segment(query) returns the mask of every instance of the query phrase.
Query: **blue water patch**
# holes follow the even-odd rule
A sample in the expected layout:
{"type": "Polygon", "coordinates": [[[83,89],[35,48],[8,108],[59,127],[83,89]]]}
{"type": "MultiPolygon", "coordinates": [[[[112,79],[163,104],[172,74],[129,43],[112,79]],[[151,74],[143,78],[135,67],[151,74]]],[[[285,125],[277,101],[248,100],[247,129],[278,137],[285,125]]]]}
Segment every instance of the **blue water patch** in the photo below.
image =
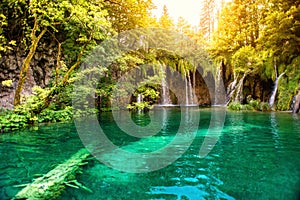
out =
{"type": "Polygon", "coordinates": [[[203,185],[198,185],[196,186],[174,186],[166,187],[160,186],[151,188],[149,194],[156,195],[167,195],[176,196],[178,200],[180,200],[184,198],[184,197],[190,200],[204,200],[213,198],[214,199],[234,200],[235,198],[232,197],[226,194],[215,187],[211,185],[210,192],[206,191],[206,187],[203,185]]]}
{"type": "MultiPolygon", "coordinates": [[[[135,199],[148,200],[189,199],[193,200],[206,199],[297,199],[299,194],[300,178],[300,118],[286,113],[227,112],[224,127],[218,141],[209,154],[203,158],[199,158],[199,150],[205,138],[211,114],[210,109],[202,110],[196,109],[195,112],[199,112],[201,119],[197,133],[193,142],[182,156],[167,166],[158,170],[144,173],[129,173],[116,170],[95,159],[88,160],[88,165],[83,167],[82,172],[75,177],[81,184],[90,189],[92,193],[79,189],[67,187],[58,200],[67,200],[71,199],[82,200],[116,200],[120,199],[129,200],[135,199]]],[[[36,178],[48,172],[56,166],[69,158],[83,146],[82,142],[77,134],[75,124],[53,124],[40,126],[38,131],[31,131],[27,129],[13,133],[0,135],[0,200],[10,200],[21,188],[16,186],[32,182],[36,178]]],[[[146,153],[161,149],[172,141],[176,134],[181,117],[178,109],[171,109],[163,113],[167,119],[162,131],[154,136],[145,138],[134,138],[121,132],[114,122],[111,113],[103,113],[100,123],[109,139],[125,151],[139,153],[146,153]]],[[[112,158],[112,162],[130,168],[141,169],[157,165],[173,155],[177,151],[181,151],[181,146],[176,144],[170,153],[162,155],[147,162],[130,162],[130,157],[117,155],[111,152],[105,152],[100,156],[112,158]]],[[[181,133],[183,143],[188,136],[181,133]]],[[[99,146],[99,152],[103,152],[103,146],[99,146]]],[[[143,116],[138,119],[143,121],[143,116]]]]}

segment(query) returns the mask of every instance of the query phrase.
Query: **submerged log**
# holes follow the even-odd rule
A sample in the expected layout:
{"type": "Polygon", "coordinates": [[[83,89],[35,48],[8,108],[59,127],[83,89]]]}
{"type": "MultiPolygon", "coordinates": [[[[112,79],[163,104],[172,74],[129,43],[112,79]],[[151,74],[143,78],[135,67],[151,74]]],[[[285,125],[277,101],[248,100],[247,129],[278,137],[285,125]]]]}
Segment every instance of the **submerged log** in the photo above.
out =
{"type": "Polygon", "coordinates": [[[70,186],[70,183],[74,183],[78,186],[88,191],[89,189],[80,184],[75,180],[76,175],[82,167],[80,166],[87,164],[85,161],[91,154],[85,149],[81,149],[76,153],[69,159],[56,167],[43,176],[36,179],[33,183],[29,184],[18,193],[12,200],[44,200],[55,199],[62,193],[66,186],[70,186]]]}

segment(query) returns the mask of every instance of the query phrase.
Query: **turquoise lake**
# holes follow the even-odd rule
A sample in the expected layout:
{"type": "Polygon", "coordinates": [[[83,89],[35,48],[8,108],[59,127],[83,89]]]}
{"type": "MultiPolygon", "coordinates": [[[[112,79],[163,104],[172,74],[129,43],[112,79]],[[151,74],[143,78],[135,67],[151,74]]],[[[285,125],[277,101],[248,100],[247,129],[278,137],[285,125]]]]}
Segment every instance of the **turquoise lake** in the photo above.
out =
{"type": "MultiPolygon", "coordinates": [[[[215,146],[204,158],[199,158],[199,150],[205,138],[214,111],[222,108],[196,108],[189,108],[189,112],[200,116],[200,121],[194,133],[195,137],[183,155],[169,165],[154,171],[142,173],[132,173],[120,171],[103,164],[93,157],[83,169],[83,173],[77,176],[77,181],[92,190],[92,193],[81,189],[67,188],[58,199],[62,200],[133,199],[157,200],[170,199],[181,200],[222,199],[280,199],[295,200],[299,198],[300,190],[300,115],[288,113],[270,112],[239,112],[227,111],[222,131],[215,146]]],[[[77,128],[74,123],[56,123],[40,125],[37,130],[26,129],[21,131],[0,135],[0,199],[4,200],[13,198],[22,188],[13,186],[32,182],[36,178],[48,172],[56,166],[69,158],[84,146],[77,132],[77,128]]],[[[101,127],[109,139],[116,145],[129,152],[151,152],[162,148],[172,141],[178,131],[182,113],[179,108],[157,108],[155,112],[164,116],[163,126],[156,135],[140,139],[130,136],[121,130],[115,122],[112,113],[102,113],[99,117],[101,127]]],[[[152,122],[147,114],[140,113],[130,116],[136,125],[143,127],[152,122]]],[[[103,153],[101,157],[111,157],[122,166],[133,167],[146,167],[138,163],[134,166],[125,158],[120,158],[111,153],[103,153]]],[[[157,158],[158,163],[171,156],[171,154],[157,158]]],[[[175,154],[177,149],[173,148],[175,154]]],[[[133,132],[137,131],[132,127],[133,132]]]]}

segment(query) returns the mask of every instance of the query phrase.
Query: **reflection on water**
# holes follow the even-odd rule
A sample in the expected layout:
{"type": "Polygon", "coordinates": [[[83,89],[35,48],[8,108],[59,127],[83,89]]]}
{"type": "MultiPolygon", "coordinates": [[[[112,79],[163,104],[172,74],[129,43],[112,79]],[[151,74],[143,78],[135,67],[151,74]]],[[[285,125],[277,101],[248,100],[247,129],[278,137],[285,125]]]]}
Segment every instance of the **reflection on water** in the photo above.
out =
{"type": "MultiPolygon", "coordinates": [[[[146,173],[127,173],[112,169],[95,160],[89,161],[89,165],[85,167],[82,174],[77,177],[79,182],[91,189],[92,193],[80,189],[68,188],[59,199],[64,200],[74,199],[78,200],[117,199],[189,199],[193,200],[206,199],[296,199],[299,191],[300,175],[300,118],[296,116],[286,113],[227,112],[225,123],[222,133],[216,145],[206,157],[199,159],[199,150],[207,133],[212,115],[210,109],[202,109],[190,108],[192,112],[198,113],[200,117],[200,122],[193,142],[184,155],[170,165],[160,170],[146,173]]],[[[73,124],[53,124],[46,126],[41,126],[38,131],[33,132],[26,130],[11,134],[0,135],[0,153],[2,157],[0,164],[0,199],[10,199],[21,189],[12,186],[31,182],[36,177],[47,172],[68,158],[83,146],[73,124]]],[[[173,140],[179,128],[179,121],[185,119],[189,121],[190,117],[183,118],[177,108],[168,109],[162,108],[161,117],[164,122],[160,128],[160,132],[150,137],[136,139],[125,134],[121,129],[117,128],[110,113],[104,113],[101,117],[101,126],[110,139],[114,144],[119,145],[126,151],[147,153],[160,149],[173,140]]],[[[108,153],[102,156],[111,156],[122,165],[130,167],[133,162],[128,162],[128,157],[119,157],[108,153]]],[[[136,124],[147,126],[150,122],[149,117],[131,116],[136,119],[136,124]]],[[[155,165],[169,155],[160,156],[150,164],[155,165]]],[[[135,167],[146,167],[141,163],[136,163],[135,167]]]]}

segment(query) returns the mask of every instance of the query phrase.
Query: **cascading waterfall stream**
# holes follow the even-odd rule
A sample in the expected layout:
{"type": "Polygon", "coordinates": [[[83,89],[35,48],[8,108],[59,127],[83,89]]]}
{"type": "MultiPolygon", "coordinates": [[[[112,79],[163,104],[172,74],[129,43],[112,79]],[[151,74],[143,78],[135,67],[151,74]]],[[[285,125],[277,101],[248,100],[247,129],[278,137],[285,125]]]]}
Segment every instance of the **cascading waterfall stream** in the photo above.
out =
{"type": "Polygon", "coordinates": [[[237,78],[235,78],[234,81],[229,84],[227,88],[227,95],[226,104],[227,106],[230,102],[232,96],[235,91],[236,86],[237,82],[237,78]]]}
{"type": "Polygon", "coordinates": [[[184,79],[185,85],[185,105],[193,105],[197,104],[195,102],[195,92],[192,86],[190,75],[188,71],[187,72],[186,70],[184,75],[185,75],[184,79]]]}
{"type": "MultiPolygon", "coordinates": [[[[186,70],[182,73],[184,73],[184,76],[182,76],[184,80],[184,88],[183,86],[184,91],[181,91],[184,93],[181,93],[183,98],[181,104],[188,106],[192,105],[196,105],[196,101],[197,102],[195,93],[193,85],[195,86],[196,84],[196,75],[194,71],[192,77],[189,75],[191,75],[189,71],[186,70]],[[192,82],[193,80],[193,84],[192,82]]],[[[166,73],[164,70],[162,64],[161,66],[161,70],[162,74],[161,83],[162,89],[161,87],[160,104],[162,106],[169,106],[173,105],[172,102],[170,95],[168,84],[166,80],[166,73]]]]}
{"type": "Polygon", "coordinates": [[[188,85],[189,99],[189,105],[193,105],[194,103],[194,95],[193,88],[191,84],[191,80],[189,74],[188,75],[188,85]]]}
{"type": "Polygon", "coordinates": [[[137,103],[141,103],[143,101],[142,96],[141,94],[138,94],[137,99],[137,103]]]}
{"type": "Polygon", "coordinates": [[[274,87],[272,93],[272,94],[269,100],[269,106],[272,107],[274,106],[272,105],[274,105],[277,92],[278,88],[278,85],[280,78],[286,73],[284,72],[280,74],[276,79],[274,83],[274,87]]]}
{"type": "MultiPolygon", "coordinates": [[[[194,96],[196,93],[195,94],[196,82],[196,68],[193,73],[193,82],[194,92],[194,96]]],[[[197,100],[195,95],[194,98],[195,103],[197,100]]]]}
{"type": "Polygon", "coordinates": [[[243,86],[244,80],[248,74],[246,71],[243,75],[243,76],[238,82],[238,79],[239,75],[235,75],[234,81],[230,83],[227,89],[227,94],[226,105],[228,105],[232,99],[233,100],[236,102],[241,103],[242,103],[243,97],[243,86]]]}
{"type": "MultiPolygon", "coordinates": [[[[215,94],[215,98],[214,105],[219,105],[224,104],[224,100],[222,99],[225,98],[220,96],[223,95],[221,90],[223,85],[222,70],[221,65],[220,68],[218,68],[216,79],[215,94]]],[[[223,89],[224,91],[224,88],[223,89]]]]}
{"type": "Polygon", "coordinates": [[[166,81],[165,77],[163,77],[161,81],[162,88],[161,101],[161,105],[168,105],[172,104],[170,97],[169,91],[166,81]]]}
{"type": "Polygon", "coordinates": [[[237,102],[242,103],[243,97],[243,83],[245,78],[247,74],[245,73],[241,79],[240,80],[237,87],[237,91],[235,97],[235,102],[237,102]]]}
{"type": "MultiPolygon", "coordinates": [[[[184,79],[185,83],[185,105],[189,105],[189,96],[188,83],[187,78],[184,79]]],[[[186,78],[187,74],[185,71],[185,76],[186,78]]]]}
{"type": "MultiPolygon", "coordinates": [[[[165,71],[161,79],[162,92],[161,95],[161,105],[168,105],[172,104],[172,102],[170,98],[170,94],[168,86],[166,80],[166,73],[165,71]]],[[[161,70],[163,73],[163,69],[161,65],[161,70]]]]}

